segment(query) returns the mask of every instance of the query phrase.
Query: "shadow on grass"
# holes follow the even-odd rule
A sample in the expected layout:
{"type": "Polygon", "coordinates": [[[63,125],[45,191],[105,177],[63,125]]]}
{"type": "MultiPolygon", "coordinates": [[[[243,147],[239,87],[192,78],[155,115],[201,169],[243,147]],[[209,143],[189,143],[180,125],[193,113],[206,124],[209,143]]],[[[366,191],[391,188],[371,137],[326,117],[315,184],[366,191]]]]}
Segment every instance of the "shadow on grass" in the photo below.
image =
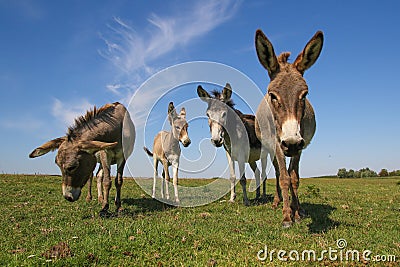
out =
{"type": "Polygon", "coordinates": [[[249,199],[250,203],[250,206],[254,206],[263,205],[268,203],[272,203],[274,198],[274,195],[272,194],[268,194],[264,197],[257,198],[251,199],[249,199]]]}
{"type": "Polygon", "coordinates": [[[144,213],[159,211],[164,211],[175,208],[175,206],[167,204],[151,198],[127,198],[122,200],[123,204],[125,207],[132,206],[135,208],[135,212],[139,212],[144,213]]]}
{"type": "Polygon", "coordinates": [[[339,226],[340,222],[332,220],[330,216],[331,213],[336,210],[336,208],[326,204],[301,203],[301,208],[305,210],[307,214],[307,217],[311,218],[311,222],[308,226],[310,233],[319,233],[326,232],[339,226]]]}
{"type": "MultiPolygon", "coordinates": [[[[140,214],[161,211],[166,211],[175,208],[175,206],[169,205],[165,203],[149,198],[127,198],[122,200],[122,210],[118,211],[115,210],[113,205],[110,205],[110,209],[105,212],[97,212],[95,207],[90,214],[86,215],[81,219],[90,219],[95,217],[99,217],[103,218],[108,219],[119,217],[136,217],[140,214]]],[[[100,206],[97,207],[100,208],[100,206]]]]}

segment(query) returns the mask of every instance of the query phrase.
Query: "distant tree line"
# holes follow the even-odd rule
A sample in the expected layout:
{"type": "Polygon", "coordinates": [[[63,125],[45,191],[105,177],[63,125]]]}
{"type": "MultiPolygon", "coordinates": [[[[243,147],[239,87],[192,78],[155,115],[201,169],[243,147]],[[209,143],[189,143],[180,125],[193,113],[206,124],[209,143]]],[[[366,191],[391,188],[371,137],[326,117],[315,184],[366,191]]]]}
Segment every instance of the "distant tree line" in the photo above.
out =
{"type": "Polygon", "coordinates": [[[400,170],[394,170],[389,172],[387,169],[383,169],[378,173],[373,170],[372,170],[367,167],[368,168],[363,168],[357,171],[356,171],[352,169],[347,170],[344,168],[339,169],[337,175],[340,178],[355,178],[374,177],[379,177],[396,176],[400,176],[400,170]]]}

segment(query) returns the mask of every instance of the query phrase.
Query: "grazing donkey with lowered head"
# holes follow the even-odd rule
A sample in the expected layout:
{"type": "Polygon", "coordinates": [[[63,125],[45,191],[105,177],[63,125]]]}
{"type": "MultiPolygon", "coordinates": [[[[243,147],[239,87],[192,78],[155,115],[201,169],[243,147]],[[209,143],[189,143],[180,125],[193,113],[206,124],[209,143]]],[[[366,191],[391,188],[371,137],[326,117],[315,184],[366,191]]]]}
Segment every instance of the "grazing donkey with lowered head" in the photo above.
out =
{"type": "Polygon", "coordinates": [[[308,86],[303,76],[304,72],[314,64],[318,58],[322,49],[323,43],[323,34],[320,30],[315,34],[307,44],[304,49],[297,57],[293,63],[289,63],[288,60],[290,53],[285,52],[277,57],[271,43],[261,30],[256,30],[255,43],[258,58],[260,62],[268,72],[270,79],[267,93],[258,108],[256,115],[256,132],[263,145],[267,142],[263,131],[267,130],[269,126],[263,125],[264,117],[269,106],[273,114],[276,131],[275,145],[276,145],[275,157],[273,161],[276,173],[278,186],[274,199],[274,208],[280,203],[279,188],[281,191],[283,202],[283,227],[291,227],[292,221],[299,222],[301,218],[301,213],[298,195],[299,180],[299,163],[302,150],[308,146],[315,132],[316,126],[314,111],[309,101],[306,97],[308,93],[308,86]],[[290,157],[290,162],[288,170],[286,168],[286,161],[285,157],[290,157]],[[291,203],[289,206],[289,188],[291,192],[291,203]]]}
{"type": "Polygon", "coordinates": [[[111,104],[107,104],[100,108],[88,111],[85,115],[75,119],[75,125],[69,128],[66,136],[60,137],[47,142],[34,150],[29,156],[31,158],[39,157],[51,151],[58,150],[55,162],[60,168],[62,175],[62,189],[64,198],[71,202],[78,200],[81,194],[81,190],[88,180],[89,181],[88,200],[92,199],[91,192],[91,184],[93,176],[93,172],[98,161],[100,164],[97,176],[98,199],[102,204],[102,212],[106,212],[109,207],[108,198],[111,185],[110,166],[117,163],[117,175],[115,179],[116,193],[115,204],[118,211],[121,207],[121,189],[123,181],[123,170],[127,159],[133,151],[135,136],[135,127],[126,108],[121,104],[117,102],[111,104]],[[104,193],[101,190],[103,185],[104,193]]]}
{"type": "Polygon", "coordinates": [[[183,107],[178,115],[174,106],[173,102],[170,102],[168,108],[168,117],[171,127],[171,132],[161,131],[155,136],[153,144],[153,153],[148,148],[144,147],[144,151],[151,157],[153,157],[154,168],[153,185],[152,197],[155,198],[156,180],[158,173],[158,163],[161,162],[163,166],[162,177],[163,175],[161,190],[161,197],[164,198],[164,187],[166,191],[166,199],[169,200],[169,193],[168,184],[170,180],[169,169],[168,169],[172,164],[173,172],[173,182],[175,198],[175,201],[178,205],[180,202],[178,194],[178,173],[181,150],[179,143],[180,142],[186,147],[190,146],[191,141],[188,135],[188,124],[186,120],[186,112],[183,107]]]}
{"type": "MultiPolygon", "coordinates": [[[[211,134],[211,141],[214,146],[219,147],[223,145],[225,149],[230,171],[231,189],[230,201],[233,202],[236,196],[235,189],[236,178],[234,161],[238,162],[240,174],[240,181],[243,192],[243,200],[245,205],[249,205],[249,202],[246,191],[245,162],[249,164],[255,175],[257,187],[256,198],[260,198],[260,173],[257,167],[256,161],[260,159],[261,147],[261,143],[257,138],[255,132],[255,115],[245,114],[234,108],[234,103],[231,97],[232,93],[232,89],[229,83],[227,83],[221,93],[216,90],[212,91],[212,96],[199,85],[197,89],[197,95],[209,105],[206,112],[211,134]]],[[[265,156],[262,163],[263,191],[263,197],[266,198],[265,180],[266,178],[265,169],[267,157],[265,156]]]]}

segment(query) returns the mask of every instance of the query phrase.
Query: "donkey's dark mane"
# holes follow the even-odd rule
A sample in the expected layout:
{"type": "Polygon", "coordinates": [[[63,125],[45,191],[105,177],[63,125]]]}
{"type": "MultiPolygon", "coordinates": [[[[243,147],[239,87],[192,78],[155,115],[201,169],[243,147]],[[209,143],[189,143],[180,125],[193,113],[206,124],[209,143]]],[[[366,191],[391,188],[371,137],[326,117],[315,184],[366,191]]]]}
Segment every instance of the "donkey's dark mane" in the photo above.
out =
{"type": "Polygon", "coordinates": [[[114,121],[113,114],[115,106],[120,103],[116,102],[112,104],[107,104],[99,108],[94,107],[86,112],[86,114],[76,118],[73,125],[68,128],[67,135],[68,141],[71,141],[77,137],[81,135],[82,131],[87,130],[93,130],[99,122],[106,122],[111,124],[115,123],[114,121]]]}
{"type": "MultiPolygon", "coordinates": [[[[221,98],[222,93],[219,91],[215,89],[216,90],[211,91],[211,92],[215,99],[216,99],[220,100],[221,98]]],[[[229,100],[225,102],[225,101],[223,102],[227,105],[232,108],[234,108],[235,104],[233,100],[231,99],[229,99],[229,100]]]]}

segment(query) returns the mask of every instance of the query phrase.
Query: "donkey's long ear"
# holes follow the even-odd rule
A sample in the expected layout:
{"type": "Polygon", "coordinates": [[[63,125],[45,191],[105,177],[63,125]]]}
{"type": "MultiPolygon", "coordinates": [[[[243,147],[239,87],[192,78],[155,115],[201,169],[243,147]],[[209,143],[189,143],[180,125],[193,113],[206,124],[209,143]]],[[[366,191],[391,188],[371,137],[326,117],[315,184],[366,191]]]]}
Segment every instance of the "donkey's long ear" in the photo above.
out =
{"type": "Polygon", "coordinates": [[[229,83],[226,83],[226,84],[222,92],[222,95],[223,101],[229,101],[231,97],[232,93],[232,89],[229,83]]]}
{"type": "Polygon", "coordinates": [[[173,102],[170,102],[168,108],[168,118],[171,125],[173,121],[174,120],[178,117],[176,116],[178,116],[175,108],[173,102]]]}
{"type": "Polygon", "coordinates": [[[275,53],[272,44],[260,29],[259,28],[256,32],[255,39],[255,44],[258,58],[260,62],[265,69],[267,69],[270,79],[279,69],[279,64],[275,53]]]}
{"type": "Polygon", "coordinates": [[[182,108],[179,115],[180,117],[186,119],[186,111],[184,107],[182,107],[182,108]]]}
{"type": "Polygon", "coordinates": [[[197,89],[197,93],[199,97],[200,97],[202,101],[207,102],[208,102],[208,101],[211,97],[206,90],[203,89],[201,85],[198,85],[197,89]]]}
{"type": "Polygon", "coordinates": [[[98,141],[79,141],[77,145],[79,149],[91,154],[95,153],[101,150],[109,149],[115,147],[118,143],[119,142],[114,142],[110,143],[98,141]]]}
{"type": "Polygon", "coordinates": [[[311,39],[307,44],[303,50],[298,56],[294,62],[293,64],[299,72],[303,75],[305,71],[309,68],[315,63],[319,56],[321,52],[323,45],[323,33],[322,31],[318,31],[311,39]]]}
{"type": "Polygon", "coordinates": [[[41,156],[48,153],[48,152],[53,151],[59,148],[59,147],[63,142],[67,140],[67,137],[64,136],[64,137],[57,138],[49,141],[45,143],[31,152],[29,155],[30,158],[33,158],[41,156]]]}

